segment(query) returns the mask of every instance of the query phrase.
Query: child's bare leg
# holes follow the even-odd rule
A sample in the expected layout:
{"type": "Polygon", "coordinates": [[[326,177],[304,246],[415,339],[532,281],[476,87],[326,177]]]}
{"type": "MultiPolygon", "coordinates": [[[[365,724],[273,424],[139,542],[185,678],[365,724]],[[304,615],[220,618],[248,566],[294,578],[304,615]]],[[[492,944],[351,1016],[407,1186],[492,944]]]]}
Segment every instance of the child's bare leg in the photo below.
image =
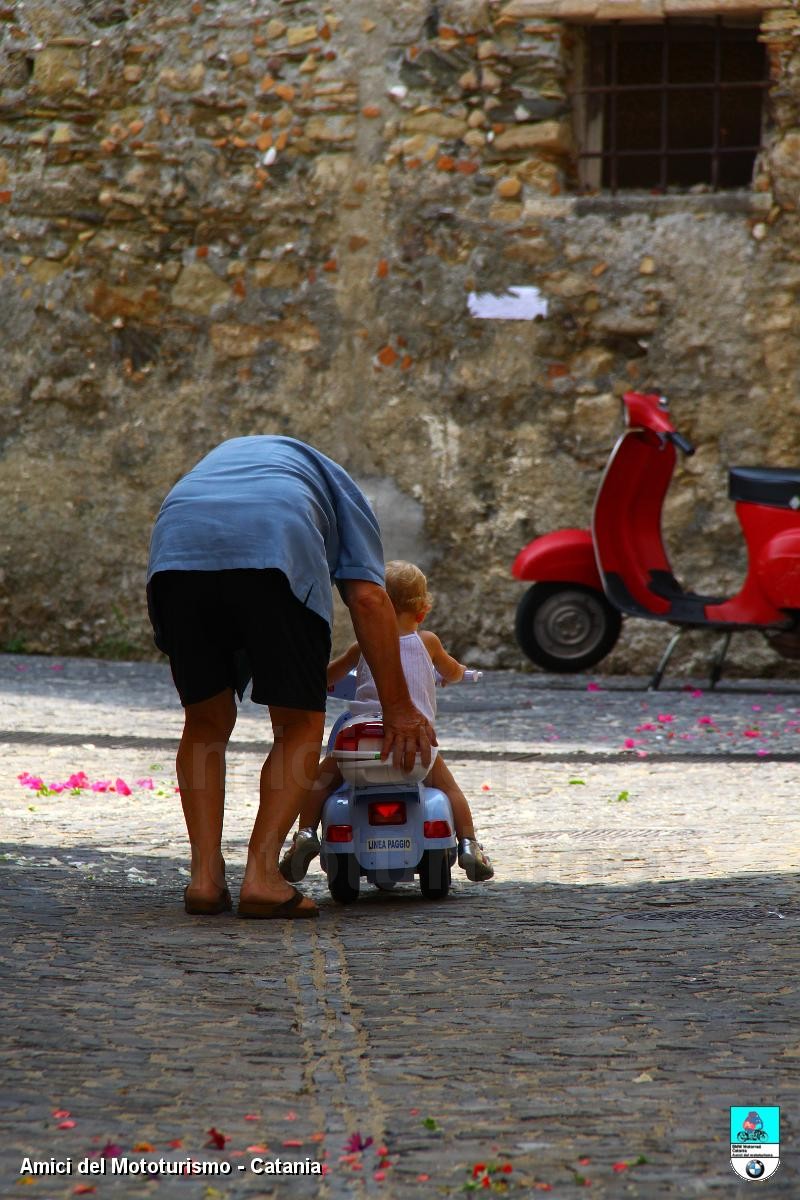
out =
{"type": "Polygon", "coordinates": [[[316,829],[320,821],[323,807],[326,800],[342,784],[342,776],[335,758],[329,755],[320,762],[317,777],[311,787],[299,811],[298,828],[316,829]]]}
{"type": "Polygon", "coordinates": [[[284,878],[297,883],[304,878],[312,861],[320,852],[320,842],[316,831],[325,801],[341,785],[342,777],[335,759],[328,755],[319,765],[316,779],[308,791],[299,811],[298,830],[293,836],[291,844],[280,861],[279,869],[284,878]]]}
{"type": "Polygon", "coordinates": [[[477,841],[471,811],[467,800],[440,754],[439,753],[426,779],[427,784],[444,792],[449,799],[453,813],[456,834],[458,838],[458,863],[472,882],[484,882],[494,877],[494,869],[488,856],[477,841]]]}
{"type": "Polygon", "coordinates": [[[456,834],[459,839],[463,838],[474,839],[476,835],[471,811],[466,797],[454,778],[442,755],[438,754],[434,763],[426,779],[426,785],[440,789],[447,795],[452,808],[456,834]]]}

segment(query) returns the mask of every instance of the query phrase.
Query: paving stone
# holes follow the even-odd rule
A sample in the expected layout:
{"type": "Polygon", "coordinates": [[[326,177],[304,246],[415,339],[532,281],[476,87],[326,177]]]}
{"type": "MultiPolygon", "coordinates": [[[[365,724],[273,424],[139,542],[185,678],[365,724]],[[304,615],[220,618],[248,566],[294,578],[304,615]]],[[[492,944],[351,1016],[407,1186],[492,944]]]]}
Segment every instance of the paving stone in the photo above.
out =
{"type": "MultiPolygon", "coordinates": [[[[594,1197],[730,1195],[734,1179],[727,1165],[727,1108],[733,1104],[781,1104],[785,1160],[770,1186],[772,1196],[797,1195],[794,1149],[800,1066],[798,959],[800,822],[797,815],[794,728],[800,696],[790,684],[728,686],[712,696],[679,691],[648,696],[637,680],[610,681],[601,693],[532,675],[491,674],[478,687],[445,690],[438,725],[441,744],[474,805],[479,831],[498,868],[491,885],[472,886],[458,873],[446,902],[425,902],[411,884],[390,893],[366,892],[346,910],[331,902],[317,864],[306,881],[323,913],[311,926],[187,918],[181,907],[187,853],[170,752],[181,725],[165,670],[157,665],[100,663],[0,658],[0,820],[5,891],[0,1036],[5,1051],[0,1126],[4,1130],[0,1195],[62,1200],[80,1183],[96,1182],[97,1197],[343,1197],[460,1194],[475,1162],[510,1162],[510,1190],[531,1196],[538,1181],[569,1197],[579,1173],[591,1179],[594,1197]],[[232,1163],[228,1177],[40,1177],[31,1185],[16,1184],[23,1156],[85,1158],[110,1142],[128,1159],[193,1157],[232,1163]],[[39,796],[18,784],[21,770],[55,781],[76,770],[105,779],[157,776],[162,791],[39,796]],[[327,1178],[258,1176],[248,1169],[254,1144],[297,1159],[329,1153],[327,1178]],[[374,1139],[357,1170],[340,1156],[355,1133],[374,1139]],[[744,735],[756,717],[776,751],[758,758],[744,735]],[[211,1127],[230,1138],[224,1153],[205,1147],[211,1127]],[[635,731],[645,712],[673,730],[635,731]],[[374,1178],[381,1143],[390,1151],[383,1182],[374,1178]],[[649,1161],[619,1174],[612,1165],[642,1155],[649,1161]],[[68,1110],[76,1126],[58,1130],[58,1110],[68,1110]],[[711,713],[717,734],[696,722],[711,713]],[[631,752],[626,737],[647,739],[631,752]]],[[[263,715],[245,705],[231,756],[225,850],[234,886],[240,877],[266,738],[263,715]]]]}

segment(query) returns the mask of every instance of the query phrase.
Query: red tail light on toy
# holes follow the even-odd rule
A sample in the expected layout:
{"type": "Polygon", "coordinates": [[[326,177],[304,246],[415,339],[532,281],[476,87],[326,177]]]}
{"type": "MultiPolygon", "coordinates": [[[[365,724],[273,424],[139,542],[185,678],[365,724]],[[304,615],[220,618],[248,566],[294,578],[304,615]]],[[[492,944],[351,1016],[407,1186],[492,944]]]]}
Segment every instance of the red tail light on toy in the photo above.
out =
{"type": "Polygon", "coordinates": [[[367,740],[375,740],[383,742],[384,730],[382,722],[368,721],[345,726],[337,736],[334,749],[349,752],[357,752],[361,747],[361,742],[367,740]]]}
{"type": "Polygon", "coordinates": [[[383,825],[400,825],[406,823],[406,806],[405,801],[380,801],[369,803],[368,808],[369,824],[374,826],[383,825]]]}
{"type": "Polygon", "coordinates": [[[350,843],[353,839],[352,825],[330,825],[327,829],[325,837],[328,842],[339,843],[350,843]]]}
{"type": "Polygon", "coordinates": [[[445,820],[429,820],[424,822],[424,836],[427,838],[450,838],[452,833],[449,823],[445,820]]]}

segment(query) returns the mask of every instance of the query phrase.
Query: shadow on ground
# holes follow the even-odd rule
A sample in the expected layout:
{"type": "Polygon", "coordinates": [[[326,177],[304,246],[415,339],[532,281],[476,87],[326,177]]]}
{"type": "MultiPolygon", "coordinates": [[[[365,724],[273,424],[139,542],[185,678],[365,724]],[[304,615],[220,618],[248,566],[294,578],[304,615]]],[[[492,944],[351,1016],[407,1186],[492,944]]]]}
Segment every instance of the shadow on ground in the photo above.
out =
{"type": "MultiPolygon", "coordinates": [[[[365,1150],[360,1175],[338,1157],[354,1132],[386,1142],[392,1195],[429,1194],[423,1184],[459,1192],[473,1163],[493,1158],[514,1166],[503,1181],[529,1195],[545,1182],[559,1195],[571,1195],[579,1177],[592,1178],[592,1196],[729,1195],[735,1182],[729,1166],[728,1106],[780,1105],[785,1163],[770,1184],[771,1196],[797,1195],[797,1172],[791,1161],[797,1127],[800,1032],[798,876],[765,873],[624,887],[496,882],[484,889],[458,884],[446,901],[427,902],[410,886],[389,895],[366,890],[358,904],[342,909],[327,897],[322,876],[313,872],[307,884],[323,907],[316,922],[243,922],[234,917],[190,918],[181,911],[179,858],[138,856],[125,862],[92,846],[71,846],[67,868],[63,846],[0,844],[6,878],[0,1009],[8,1067],[3,1099],[5,1181],[13,1179],[23,1156],[82,1155],[111,1141],[129,1155],[138,1144],[202,1155],[212,1126],[230,1138],[225,1154],[256,1145],[300,1157],[329,1149],[329,1180],[295,1178],[280,1184],[279,1195],[361,1196],[375,1149],[365,1150]],[[76,1126],[61,1130],[52,1112],[67,1109],[76,1126]]],[[[114,1180],[115,1194],[201,1195],[208,1180],[114,1180]]],[[[219,1185],[225,1195],[273,1194],[248,1171],[219,1185]]],[[[41,1182],[30,1193],[38,1198],[70,1194],[41,1182]]]]}

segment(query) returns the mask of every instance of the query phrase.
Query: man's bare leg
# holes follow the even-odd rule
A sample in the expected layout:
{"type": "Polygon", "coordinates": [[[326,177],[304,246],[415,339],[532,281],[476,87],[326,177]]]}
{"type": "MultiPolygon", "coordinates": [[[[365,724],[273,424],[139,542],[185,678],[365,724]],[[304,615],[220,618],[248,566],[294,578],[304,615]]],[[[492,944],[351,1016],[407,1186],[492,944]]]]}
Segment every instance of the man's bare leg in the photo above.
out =
{"type": "Polygon", "coordinates": [[[184,728],[176,759],[177,775],[184,815],[191,848],[191,880],[187,889],[187,900],[198,902],[217,900],[225,886],[225,867],[221,851],[224,805],[225,773],[225,753],[236,719],[236,708],[232,689],[227,689],[208,700],[186,706],[184,728]]]}
{"type": "Polygon", "coordinates": [[[287,833],[293,824],[300,809],[307,800],[317,774],[324,724],[324,713],[270,706],[270,712],[273,728],[273,747],[262,769],[261,778],[260,805],[249,844],[247,864],[240,894],[240,902],[282,902],[292,897],[294,888],[281,876],[278,867],[279,853],[287,833]]]}

